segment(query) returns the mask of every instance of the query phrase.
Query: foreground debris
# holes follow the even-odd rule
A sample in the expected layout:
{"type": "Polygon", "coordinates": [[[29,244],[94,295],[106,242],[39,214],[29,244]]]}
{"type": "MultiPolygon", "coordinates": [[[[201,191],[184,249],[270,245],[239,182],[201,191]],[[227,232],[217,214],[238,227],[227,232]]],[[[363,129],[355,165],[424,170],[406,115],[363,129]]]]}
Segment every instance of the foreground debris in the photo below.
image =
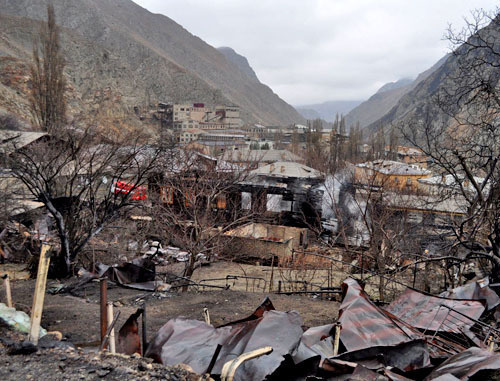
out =
{"type": "Polygon", "coordinates": [[[500,377],[500,355],[496,352],[500,335],[495,317],[499,298],[483,279],[449,291],[448,297],[430,295],[409,288],[384,309],[370,300],[361,283],[349,277],[342,284],[342,301],[338,315],[333,311],[329,325],[306,327],[297,311],[277,311],[268,297],[249,316],[235,321],[219,319],[217,324],[211,324],[208,312],[199,311],[199,320],[189,319],[175,315],[149,339],[143,335],[143,308],[139,308],[120,326],[116,327],[118,339],[117,349],[122,355],[91,354],[76,350],[69,343],[61,342],[47,347],[43,338],[39,347],[26,343],[22,337],[11,342],[2,340],[1,357],[14,366],[12,376],[24,360],[28,365],[18,373],[29,380],[30,365],[36,369],[45,366],[53,370],[55,379],[69,378],[58,365],[75,373],[75,378],[90,379],[105,377],[112,379],[188,379],[171,372],[174,365],[185,364],[195,377],[210,374],[214,379],[229,380],[227,369],[234,371],[234,380],[375,380],[496,379],[500,377]],[[464,294],[471,299],[457,299],[464,294]],[[37,360],[46,356],[46,362],[37,360]]]}
{"type": "Polygon", "coordinates": [[[112,355],[106,352],[99,353],[91,352],[86,352],[80,349],[75,349],[70,343],[41,339],[38,346],[31,346],[25,341],[26,335],[15,332],[3,325],[0,326],[0,380],[96,380],[101,379],[126,381],[131,380],[162,380],[193,381],[210,380],[209,376],[200,376],[184,365],[169,367],[153,363],[151,359],[140,358],[140,356],[112,355]]]}
{"type": "MultiPolygon", "coordinates": [[[[209,373],[218,378],[225,368],[224,364],[238,357],[260,349],[271,347],[273,352],[242,363],[236,371],[236,380],[328,380],[332,379],[379,380],[412,380],[457,379],[475,379],[477,374],[500,377],[500,354],[493,352],[499,337],[496,329],[478,320],[488,310],[484,294],[492,305],[498,305],[491,290],[483,290],[475,293],[479,300],[450,299],[432,296],[408,289],[385,310],[372,302],[357,281],[349,278],[342,283],[343,298],[338,318],[335,323],[303,330],[301,318],[296,311],[284,312],[276,311],[268,298],[249,317],[216,328],[206,322],[181,318],[172,319],[161,328],[148,347],[145,356],[167,365],[186,363],[198,373],[209,373]],[[484,332],[484,327],[489,327],[488,332],[484,332]]],[[[449,294],[456,296],[456,291],[449,294]]]]}

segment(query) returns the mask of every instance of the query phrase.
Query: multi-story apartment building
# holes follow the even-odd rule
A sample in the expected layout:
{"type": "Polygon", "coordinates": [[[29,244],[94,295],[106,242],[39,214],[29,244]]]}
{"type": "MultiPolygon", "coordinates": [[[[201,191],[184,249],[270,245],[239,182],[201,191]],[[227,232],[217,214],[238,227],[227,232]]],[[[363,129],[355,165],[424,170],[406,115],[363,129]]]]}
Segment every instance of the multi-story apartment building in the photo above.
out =
{"type": "Polygon", "coordinates": [[[190,129],[197,128],[205,130],[209,130],[232,129],[241,127],[242,123],[238,106],[230,106],[224,105],[213,107],[209,107],[202,103],[186,104],[170,104],[160,103],[155,117],[160,120],[163,128],[178,130],[190,129]]]}

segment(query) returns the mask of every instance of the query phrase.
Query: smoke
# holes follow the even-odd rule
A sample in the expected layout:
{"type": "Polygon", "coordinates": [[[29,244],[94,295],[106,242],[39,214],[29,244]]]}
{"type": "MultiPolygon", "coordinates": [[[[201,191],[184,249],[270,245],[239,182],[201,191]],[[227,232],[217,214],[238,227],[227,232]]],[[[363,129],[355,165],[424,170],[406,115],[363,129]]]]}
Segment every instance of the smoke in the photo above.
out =
{"type": "Polygon", "coordinates": [[[352,175],[343,172],[333,175],[327,176],[323,185],[319,186],[317,189],[323,192],[321,203],[322,228],[334,234],[346,233],[345,234],[350,244],[358,246],[369,239],[369,233],[365,223],[364,215],[366,210],[366,202],[357,200],[355,196],[355,190],[352,179],[352,175]]]}

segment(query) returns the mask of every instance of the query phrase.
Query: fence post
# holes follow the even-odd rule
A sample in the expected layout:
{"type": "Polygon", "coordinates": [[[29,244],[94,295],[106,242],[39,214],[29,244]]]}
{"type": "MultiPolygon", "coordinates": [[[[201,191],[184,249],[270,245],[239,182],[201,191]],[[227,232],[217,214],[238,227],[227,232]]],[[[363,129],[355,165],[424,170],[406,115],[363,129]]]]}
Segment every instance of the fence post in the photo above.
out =
{"type": "Polygon", "coordinates": [[[46,244],[42,244],[38,267],[36,283],[34,293],[31,315],[31,325],[30,329],[29,340],[36,345],[39,339],[41,317],[43,309],[44,300],[48,271],[50,262],[50,258],[47,254],[50,249],[50,246],[46,244]]]}
{"type": "Polygon", "coordinates": [[[274,254],[272,254],[271,272],[270,280],[269,285],[269,290],[270,294],[272,292],[273,284],[274,266],[274,254]]]}
{"type": "MultiPolygon", "coordinates": [[[[108,328],[107,317],[107,281],[105,277],[100,280],[100,323],[101,341],[101,345],[103,342],[108,328]]],[[[105,347],[102,348],[105,349],[105,347]]]]}
{"type": "Polygon", "coordinates": [[[1,277],[4,279],[4,285],[6,297],[6,303],[8,307],[12,308],[13,306],[11,291],[10,279],[8,274],[6,274],[1,277]]]}

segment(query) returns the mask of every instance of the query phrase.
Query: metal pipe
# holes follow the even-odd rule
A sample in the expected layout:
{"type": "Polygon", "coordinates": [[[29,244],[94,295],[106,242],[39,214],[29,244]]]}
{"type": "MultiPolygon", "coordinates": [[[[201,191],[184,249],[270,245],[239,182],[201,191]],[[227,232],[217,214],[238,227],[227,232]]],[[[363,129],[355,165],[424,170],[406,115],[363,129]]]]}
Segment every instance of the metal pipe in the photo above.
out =
{"type": "Polygon", "coordinates": [[[111,331],[113,330],[116,323],[120,315],[121,311],[117,311],[112,322],[105,332],[105,335],[101,343],[99,350],[100,351],[104,350],[105,346],[106,347],[111,331]]]}
{"type": "MultiPolygon", "coordinates": [[[[112,328],[109,335],[109,351],[112,353],[116,353],[115,333],[114,328],[112,328]]],[[[107,328],[109,329],[109,327],[111,324],[113,320],[113,304],[111,303],[107,303],[107,320],[109,324],[107,328]]]]}

